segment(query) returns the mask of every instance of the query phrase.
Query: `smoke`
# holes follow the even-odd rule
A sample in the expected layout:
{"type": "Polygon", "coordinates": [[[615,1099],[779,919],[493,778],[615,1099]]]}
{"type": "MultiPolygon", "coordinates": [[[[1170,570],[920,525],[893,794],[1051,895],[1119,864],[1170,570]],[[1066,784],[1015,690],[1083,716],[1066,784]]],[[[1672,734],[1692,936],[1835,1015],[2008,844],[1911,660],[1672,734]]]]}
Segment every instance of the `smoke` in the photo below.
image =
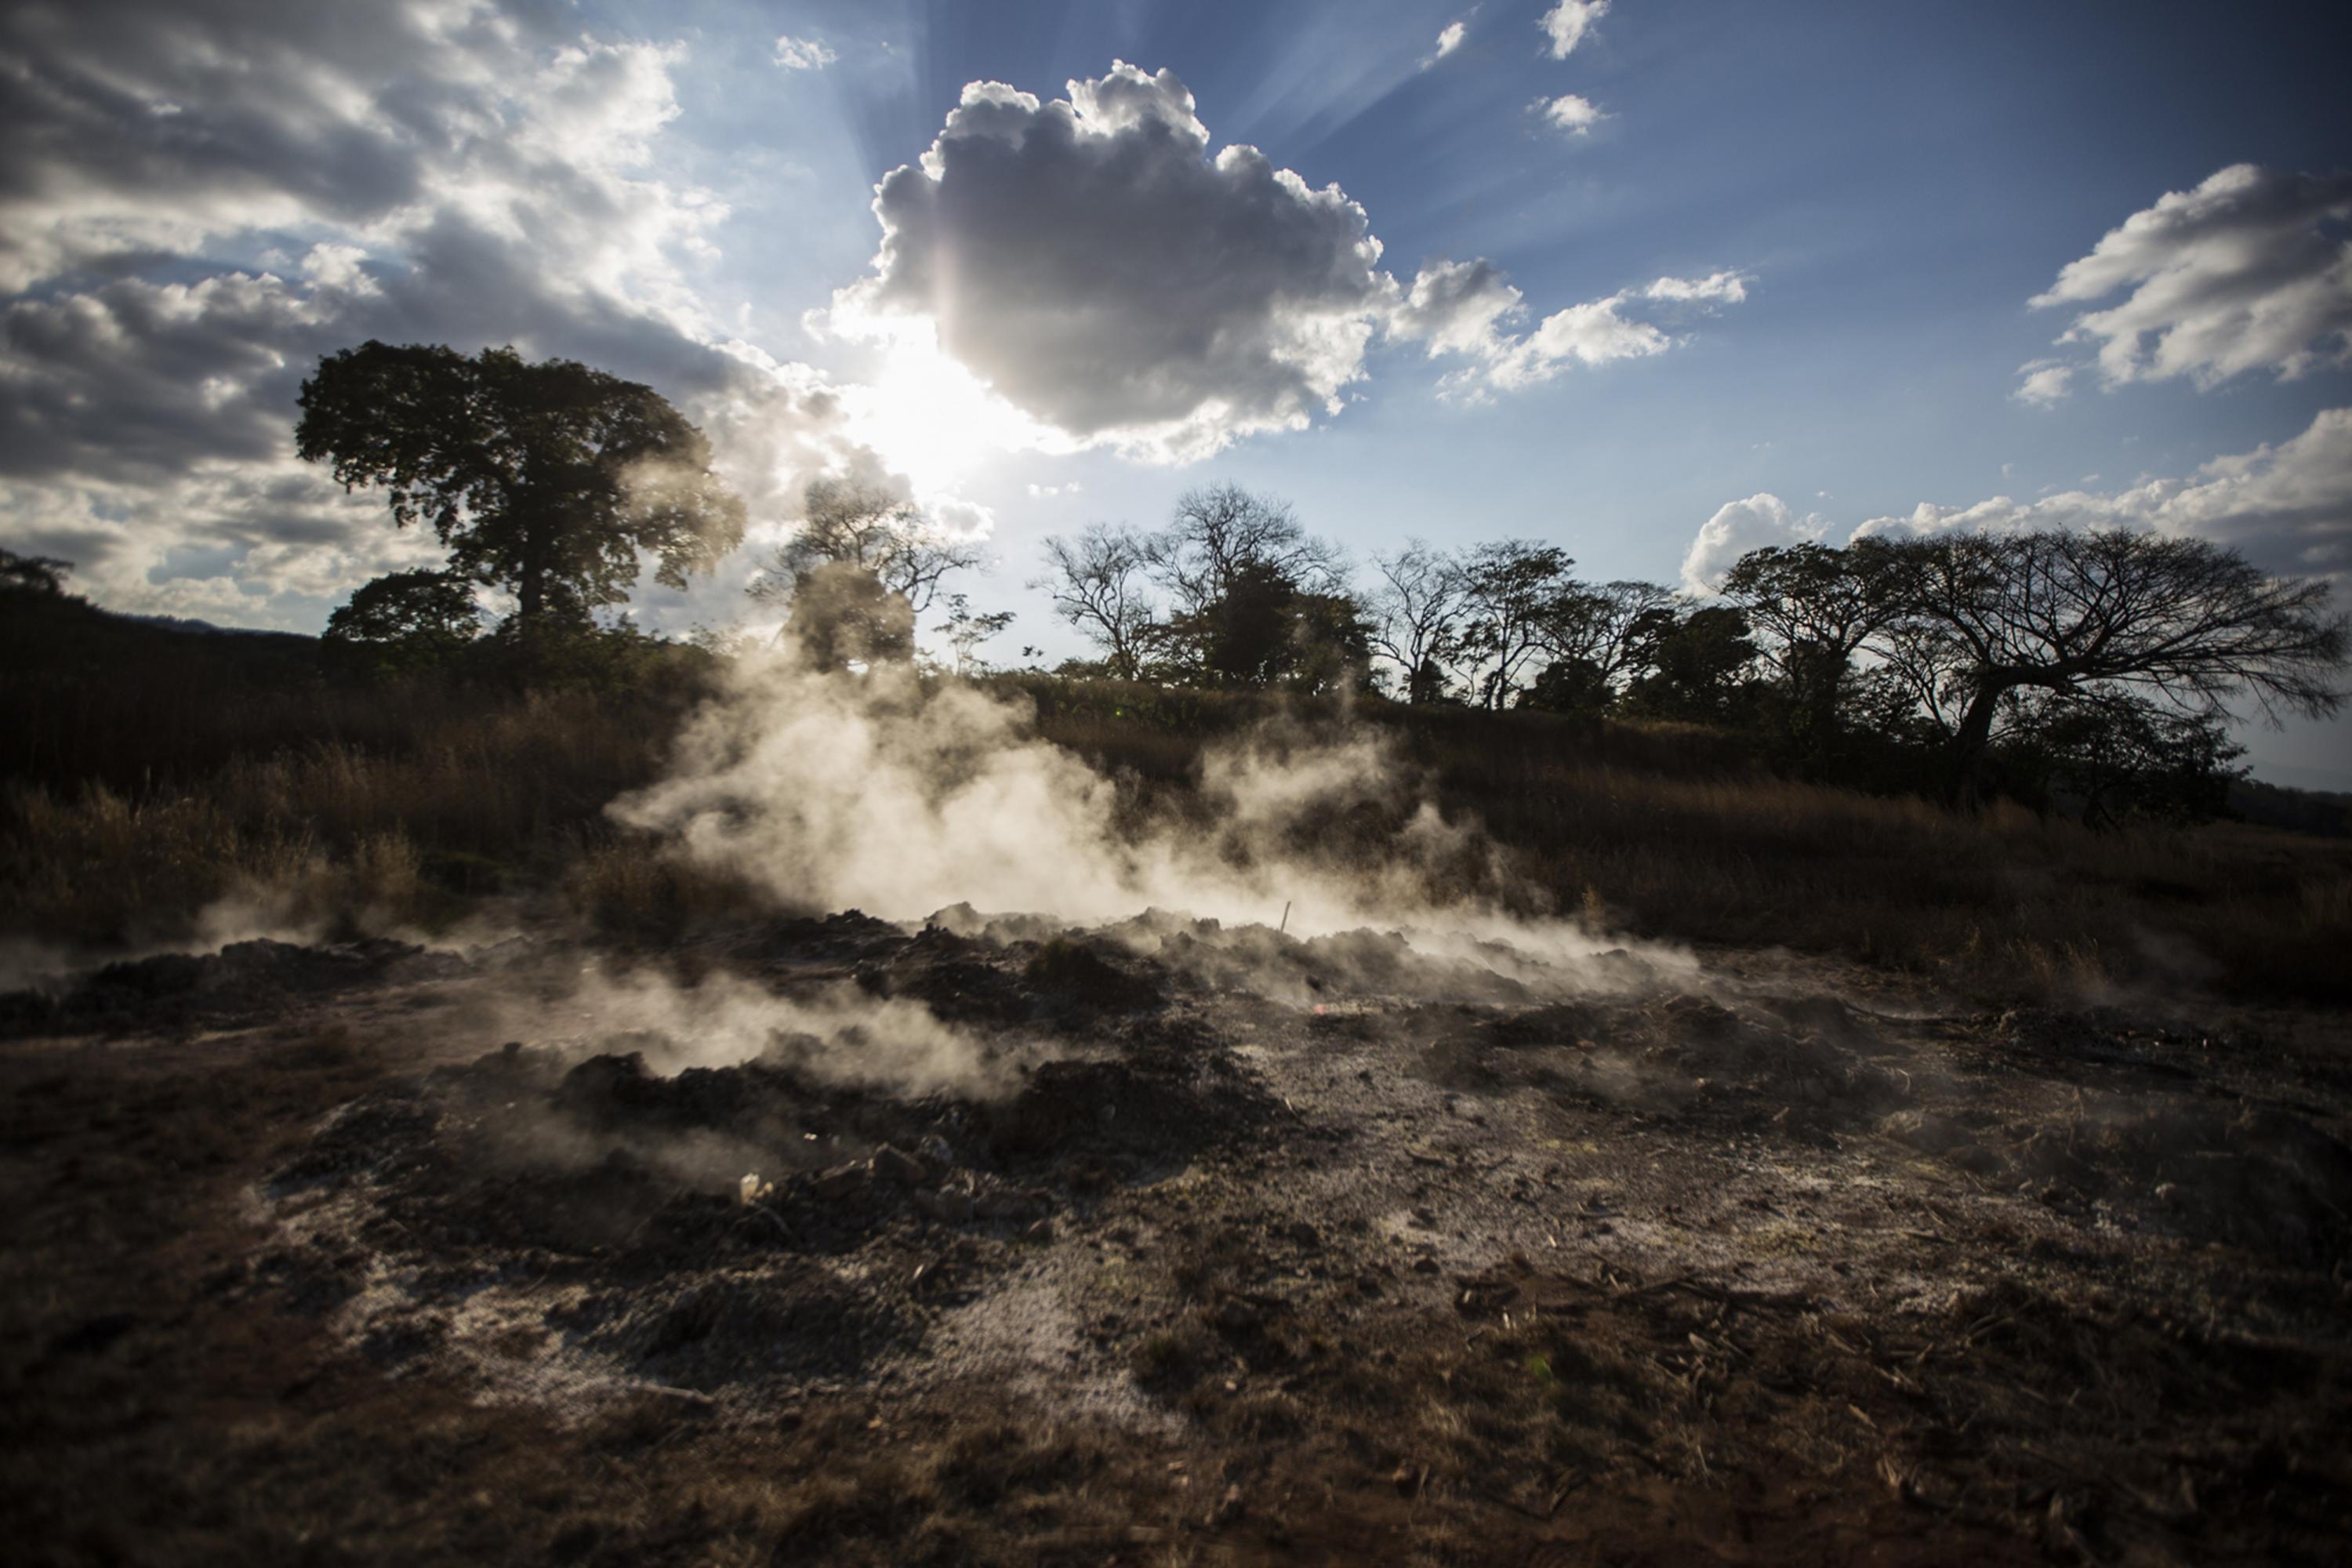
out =
{"type": "MultiPolygon", "coordinates": [[[[1626,967],[1591,962],[1620,946],[1573,922],[1541,916],[1542,900],[1473,824],[1443,816],[1418,774],[1383,737],[1360,723],[1323,731],[1277,721],[1206,749],[1192,799],[1144,813],[1133,791],[1037,734],[1030,704],[961,682],[923,680],[903,666],[879,666],[864,675],[818,672],[787,651],[742,659],[726,689],[687,725],[667,780],[614,804],[619,821],[672,837],[683,855],[754,881],[787,908],[857,910],[908,923],[964,905],[966,929],[987,923],[971,910],[1034,917],[1023,931],[1100,926],[1135,951],[1172,963],[1213,949],[1226,961],[1255,945],[1260,969],[1301,968],[1292,940],[1391,932],[1388,947],[1330,952],[1327,970],[1355,968],[1358,989],[1401,992],[1404,973],[1450,966],[1556,991],[1622,986],[1626,967]],[[1182,918],[1138,923],[1146,910],[1182,918]],[[1244,941],[1234,928],[1277,928],[1244,941]]],[[[1686,960],[1650,952],[1648,964],[1688,968],[1686,960]]]]}
{"type": "Polygon", "coordinates": [[[496,1015],[487,1034],[520,1034],[573,1055],[627,1050],[643,1054],[650,1069],[664,1074],[761,1060],[831,1087],[883,1089],[917,1097],[940,1091],[977,1099],[993,1098],[1010,1088],[1024,1053],[1018,1045],[986,1038],[944,1022],[918,999],[874,996],[849,981],[834,981],[800,995],[783,994],[724,971],[711,973],[688,987],[650,969],[611,972],[592,963],[557,997],[514,1004],[496,1015]]]}

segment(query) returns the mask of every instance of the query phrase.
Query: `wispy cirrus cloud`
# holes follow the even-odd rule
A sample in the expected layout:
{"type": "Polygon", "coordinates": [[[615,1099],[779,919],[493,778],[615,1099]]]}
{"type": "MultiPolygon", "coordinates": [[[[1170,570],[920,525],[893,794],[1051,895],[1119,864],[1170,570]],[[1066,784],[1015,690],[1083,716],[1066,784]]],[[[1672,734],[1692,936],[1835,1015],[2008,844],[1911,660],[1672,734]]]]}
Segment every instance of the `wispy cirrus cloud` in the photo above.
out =
{"type": "Polygon", "coordinates": [[[773,47],[772,60],[779,68],[790,70],[807,70],[821,69],[838,61],[837,52],[821,41],[785,35],[778,37],[773,47]]]}

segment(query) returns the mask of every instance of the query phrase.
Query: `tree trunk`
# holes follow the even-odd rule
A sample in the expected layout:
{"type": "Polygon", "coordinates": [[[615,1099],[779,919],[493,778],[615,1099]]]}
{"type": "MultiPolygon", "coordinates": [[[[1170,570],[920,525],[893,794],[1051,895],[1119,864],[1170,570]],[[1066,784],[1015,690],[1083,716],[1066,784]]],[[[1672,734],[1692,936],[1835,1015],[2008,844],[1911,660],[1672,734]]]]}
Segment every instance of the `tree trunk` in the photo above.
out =
{"type": "Polygon", "coordinates": [[[1979,802],[1981,766],[1999,700],[2014,683],[1990,670],[1981,675],[1979,686],[1952,742],[1951,805],[1961,809],[1973,809],[1979,802]]]}
{"type": "Polygon", "coordinates": [[[526,630],[539,626],[543,609],[546,570],[542,530],[536,521],[527,525],[518,589],[518,622],[526,630]]]}

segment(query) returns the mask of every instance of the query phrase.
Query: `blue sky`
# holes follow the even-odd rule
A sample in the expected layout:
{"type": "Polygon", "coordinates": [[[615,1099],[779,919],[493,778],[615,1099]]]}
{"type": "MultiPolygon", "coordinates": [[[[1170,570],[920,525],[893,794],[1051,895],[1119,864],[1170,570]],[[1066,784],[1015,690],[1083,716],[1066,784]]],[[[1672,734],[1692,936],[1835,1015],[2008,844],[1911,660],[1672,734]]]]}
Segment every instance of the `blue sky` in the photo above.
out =
{"type": "MultiPolygon", "coordinates": [[[[1707,550],[1919,521],[2116,522],[2208,532],[2273,567],[2352,579],[2351,395],[2352,263],[2340,259],[2352,198],[2340,7],[1615,3],[1592,8],[1563,57],[1540,4],[555,5],[400,0],[357,25],[291,7],[152,3],[13,8],[0,47],[42,89],[7,111],[14,178],[0,189],[0,289],[12,289],[0,391],[0,538],[72,557],[101,603],[310,629],[356,581],[424,552],[287,456],[291,387],[320,353],[366,335],[522,345],[647,378],[702,418],[743,475],[770,540],[809,473],[878,461],[987,541],[998,566],[969,590],[1022,615],[1008,640],[1072,647],[1028,589],[1039,538],[1099,518],[1156,523],[1185,486],[1226,478],[1276,492],[1360,556],[1409,537],[1553,539],[1595,577],[1705,575],[1707,550]],[[976,134],[947,141],[944,180],[901,186],[884,216],[936,249],[883,266],[874,186],[940,140],[969,84],[995,80],[1037,99],[989,110],[1034,129],[1077,83],[1109,83],[1076,155],[1137,178],[1075,189],[976,134]],[[1044,278],[1086,299],[1034,353],[982,329],[1044,278]],[[1193,178],[1232,143],[1355,205],[1318,205],[1264,180],[1193,178]],[[2139,224],[2105,290],[2032,305],[2127,220],[2139,224]],[[2078,319],[2105,310],[2134,333],[2053,346],[2078,319]],[[1172,267],[1184,285],[1166,300],[1118,281],[1172,267]],[[1414,312],[1423,278],[1477,287],[1414,312]],[[1026,217],[1016,226],[957,207],[961,191],[1026,217]],[[1160,175],[1184,221],[1155,228],[1160,175]]],[[[2341,723],[2246,736],[2264,773],[2352,788],[2352,731],[2341,723]]],[[[646,593],[641,613],[667,626],[735,615],[750,556],[689,596],[646,593]]]]}

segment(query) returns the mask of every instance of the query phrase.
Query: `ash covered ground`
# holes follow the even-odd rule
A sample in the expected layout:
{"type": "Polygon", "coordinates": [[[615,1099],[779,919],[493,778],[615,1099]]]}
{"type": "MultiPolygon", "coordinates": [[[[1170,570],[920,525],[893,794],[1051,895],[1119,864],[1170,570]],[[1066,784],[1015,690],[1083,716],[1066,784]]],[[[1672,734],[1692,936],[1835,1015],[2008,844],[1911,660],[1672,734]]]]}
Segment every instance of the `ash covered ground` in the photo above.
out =
{"type": "Polygon", "coordinates": [[[1303,939],[1158,913],[1085,930],[960,908],[903,926],[856,915],[748,922],[655,952],[604,952],[551,935],[463,952],[252,943],[120,965],[5,1002],[5,1486],[10,1534],[42,1561],[1017,1562],[2327,1562],[2352,1540],[2352,1038],[2326,1015],[2206,1006],[1973,1014],[1864,972],[1767,953],[1538,955],[1501,942],[1365,931],[1303,939]]]}

